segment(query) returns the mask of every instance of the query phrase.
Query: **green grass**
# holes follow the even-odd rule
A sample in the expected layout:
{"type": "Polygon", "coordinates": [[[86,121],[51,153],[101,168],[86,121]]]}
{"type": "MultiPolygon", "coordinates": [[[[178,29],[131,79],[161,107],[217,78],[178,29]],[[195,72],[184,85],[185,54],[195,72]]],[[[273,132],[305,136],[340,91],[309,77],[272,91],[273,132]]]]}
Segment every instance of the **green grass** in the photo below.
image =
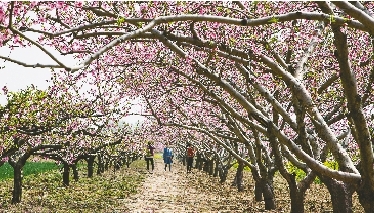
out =
{"type": "Polygon", "coordinates": [[[80,178],[78,182],[73,181],[72,171],[70,174],[70,186],[66,187],[62,184],[62,174],[57,170],[51,170],[47,172],[29,175],[23,179],[23,189],[22,202],[16,206],[10,205],[11,196],[12,180],[6,180],[2,182],[2,190],[0,190],[0,204],[6,211],[13,212],[98,212],[123,212],[126,210],[118,208],[124,208],[125,204],[123,200],[132,194],[137,193],[138,186],[144,181],[145,175],[145,160],[139,160],[132,163],[128,169],[124,167],[114,173],[112,168],[101,175],[96,175],[96,167],[94,170],[94,177],[90,178],[87,177],[87,164],[78,163],[78,169],[80,178]]]}
{"type": "MultiPolygon", "coordinates": [[[[250,171],[250,168],[248,166],[244,166],[243,170],[246,171],[250,171]]],[[[238,167],[238,163],[236,162],[233,166],[234,169],[237,169],[238,167]]]]}
{"type": "MultiPolygon", "coordinates": [[[[306,173],[302,170],[293,165],[292,164],[291,162],[287,162],[286,165],[286,169],[287,169],[289,173],[291,173],[295,174],[297,182],[298,181],[299,181],[306,177],[306,173]]],[[[327,161],[323,163],[326,167],[327,167],[334,170],[338,170],[338,163],[335,161],[327,161]]],[[[314,181],[314,183],[318,184],[322,184],[322,181],[318,178],[320,177],[316,177],[314,181]]]]}
{"type": "MultiPolygon", "coordinates": [[[[25,177],[34,174],[38,174],[53,170],[57,170],[59,167],[53,162],[26,162],[25,166],[23,168],[23,176],[25,177]]],[[[13,168],[7,163],[4,164],[4,165],[0,167],[0,181],[9,179],[13,178],[13,168]]]]}
{"type": "Polygon", "coordinates": [[[163,153],[155,153],[154,155],[154,159],[163,159],[163,153]]]}
{"type": "MultiPolygon", "coordinates": [[[[292,164],[291,162],[287,162],[286,165],[285,165],[288,172],[291,173],[295,174],[296,178],[297,181],[301,181],[306,175],[306,173],[302,170],[293,165],[292,164]]],[[[338,165],[336,161],[327,161],[323,163],[325,166],[331,169],[338,170],[338,165]]],[[[318,178],[320,177],[316,177],[314,181],[314,183],[318,184],[322,184],[322,181],[318,178]]],[[[238,163],[236,162],[233,166],[232,170],[233,169],[237,169],[238,167],[238,163]]],[[[244,171],[250,171],[250,168],[246,166],[244,167],[244,171]]]]}

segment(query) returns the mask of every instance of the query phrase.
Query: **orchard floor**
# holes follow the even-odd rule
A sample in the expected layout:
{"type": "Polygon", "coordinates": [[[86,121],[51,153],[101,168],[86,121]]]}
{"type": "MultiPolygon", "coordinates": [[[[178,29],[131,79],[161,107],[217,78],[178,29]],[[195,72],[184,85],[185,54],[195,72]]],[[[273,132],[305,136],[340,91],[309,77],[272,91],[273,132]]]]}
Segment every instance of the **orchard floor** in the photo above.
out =
{"type": "MultiPolygon", "coordinates": [[[[120,213],[125,212],[135,213],[188,212],[247,212],[251,213],[264,212],[290,212],[290,201],[286,181],[277,174],[274,179],[274,190],[277,206],[276,210],[264,211],[264,202],[255,202],[253,190],[254,184],[250,172],[244,170],[244,180],[245,188],[244,192],[238,192],[235,187],[230,186],[235,174],[235,169],[230,170],[226,183],[220,183],[218,178],[214,178],[203,172],[194,169],[188,175],[185,167],[178,163],[174,164],[171,171],[164,171],[164,165],[161,159],[155,159],[155,169],[153,174],[146,172],[143,159],[135,162],[128,168],[123,168],[115,173],[108,171],[102,175],[91,178],[86,178],[86,169],[81,172],[82,178],[77,182],[72,181],[68,188],[61,187],[61,175],[57,175],[46,173],[24,181],[24,189],[22,203],[15,205],[10,205],[12,186],[12,180],[0,182],[0,213],[5,212],[91,212],[120,213]]],[[[329,194],[325,186],[321,184],[312,184],[306,195],[305,202],[305,212],[316,213],[322,213],[333,212],[329,194]]],[[[353,195],[353,212],[358,213],[364,212],[358,202],[357,194],[353,195]]]]}
{"type": "MultiPolygon", "coordinates": [[[[274,181],[276,185],[274,189],[278,208],[276,210],[268,211],[264,210],[264,202],[255,202],[253,196],[253,189],[254,185],[248,172],[245,172],[245,192],[238,192],[236,188],[231,186],[235,171],[230,172],[226,183],[219,183],[219,179],[211,177],[204,173],[195,169],[189,174],[186,173],[186,168],[180,164],[174,164],[171,171],[164,171],[164,165],[162,161],[158,159],[155,163],[155,170],[153,174],[149,174],[142,186],[138,189],[138,193],[124,200],[124,204],[125,208],[120,208],[115,212],[216,212],[254,212],[290,212],[290,201],[288,195],[288,190],[283,178],[276,177],[274,181]]],[[[307,193],[305,204],[305,212],[332,212],[332,208],[328,191],[324,185],[313,184],[307,193]]],[[[357,195],[355,195],[353,212],[363,212],[362,208],[357,201],[357,195]]]]}
{"type": "MultiPolygon", "coordinates": [[[[239,204],[237,200],[239,194],[233,188],[231,196],[227,190],[220,191],[218,187],[214,189],[209,187],[212,182],[207,184],[206,181],[213,181],[212,178],[208,178],[207,175],[197,170],[194,170],[190,173],[186,174],[186,168],[180,164],[176,164],[172,165],[171,171],[165,171],[162,160],[156,160],[154,172],[149,174],[142,186],[138,190],[138,194],[133,195],[124,200],[126,208],[124,209],[118,209],[118,212],[126,211],[127,212],[212,212],[242,212],[249,207],[240,204],[241,203],[250,203],[249,197],[244,197],[241,193],[239,204]]],[[[258,212],[259,209],[252,212],[258,212]]],[[[218,183],[217,179],[215,182],[218,183]]]]}

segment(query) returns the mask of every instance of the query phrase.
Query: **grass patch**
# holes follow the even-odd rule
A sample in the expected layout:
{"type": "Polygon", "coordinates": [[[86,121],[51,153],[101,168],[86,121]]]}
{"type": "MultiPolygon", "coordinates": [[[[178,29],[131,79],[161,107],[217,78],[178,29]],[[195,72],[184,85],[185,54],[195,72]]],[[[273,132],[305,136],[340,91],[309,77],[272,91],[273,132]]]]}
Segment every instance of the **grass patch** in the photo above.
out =
{"type": "MultiPolygon", "coordinates": [[[[237,161],[235,164],[234,163],[232,168],[237,169],[239,164],[238,163],[237,161]]],[[[250,171],[250,168],[248,166],[244,166],[243,170],[246,171],[250,171]]]]}
{"type": "Polygon", "coordinates": [[[12,180],[7,180],[2,183],[2,190],[0,190],[0,207],[11,212],[113,212],[120,206],[124,206],[123,200],[132,194],[137,193],[138,186],[144,181],[145,175],[145,160],[139,160],[132,163],[130,168],[122,168],[114,173],[112,169],[100,175],[95,174],[93,178],[87,178],[87,165],[78,164],[79,174],[80,178],[78,182],[73,181],[72,173],[70,177],[70,186],[64,187],[62,183],[62,174],[57,170],[53,170],[40,174],[33,174],[23,178],[23,188],[22,203],[15,205],[10,205],[12,186],[12,180]]]}
{"type": "MultiPolygon", "coordinates": [[[[53,162],[26,162],[25,166],[23,168],[23,176],[25,177],[34,174],[38,174],[53,170],[57,170],[59,167],[53,162]]],[[[13,177],[13,168],[8,164],[10,163],[5,163],[4,165],[0,167],[0,181],[10,179],[14,178],[13,177]]]]}
{"type": "Polygon", "coordinates": [[[155,153],[154,155],[154,159],[163,159],[163,153],[155,153]]]}
{"type": "MultiPolygon", "coordinates": [[[[301,181],[302,179],[306,177],[306,173],[302,170],[293,165],[291,162],[287,162],[286,165],[286,169],[287,169],[289,173],[291,173],[295,174],[296,178],[297,181],[301,181]]],[[[327,161],[322,164],[329,168],[334,170],[338,170],[338,163],[335,161],[327,161]]],[[[314,183],[318,184],[322,184],[322,181],[318,178],[320,177],[316,177],[314,181],[314,183]]]]}

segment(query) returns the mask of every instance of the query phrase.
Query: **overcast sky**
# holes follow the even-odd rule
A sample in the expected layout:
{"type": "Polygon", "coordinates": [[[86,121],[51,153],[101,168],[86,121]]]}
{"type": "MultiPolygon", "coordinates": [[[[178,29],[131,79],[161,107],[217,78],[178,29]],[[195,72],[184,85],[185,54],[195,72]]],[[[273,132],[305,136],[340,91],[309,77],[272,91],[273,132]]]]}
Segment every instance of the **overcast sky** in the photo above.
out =
{"type": "MultiPolygon", "coordinates": [[[[5,62],[4,60],[0,60],[0,67],[6,66],[0,70],[0,89],[7,85],[8,91],[17,91],[21,89],[25,89],[28,85],[34,84],[39,89],[47,89],[50,83],[46,81],[51,79],[51,74],[50,69],[46,68],[27,68],[11,62],[5,62]]],[[[25,63],[32,64],[40,63],[47,64],[57,64],[51,58],[42,51],[36,47],[28,47],[26,48],[18,47],[11,51],[10,48],[4,47],[0,47],[0,55],[21,61],[25,63]]],[[[55,57],[65,64],[69,66],[78,63],[78,60],[73,58],[72,56],[62,56],[55,50],[53,48],[45,47],[48,50],[55,55],[55,57]]],[[[142,120],[141,116],[130,116],[124,120],[125,122],[136,123],[139,119],[142,120]]],[[[1,89],[0,94],[0,104],[6,104],[6,98],[1,89]]],[[[31,32],[29,33],[25,33],[26,35],[34,40],[37,40],[37,35],[31,32]]]]}

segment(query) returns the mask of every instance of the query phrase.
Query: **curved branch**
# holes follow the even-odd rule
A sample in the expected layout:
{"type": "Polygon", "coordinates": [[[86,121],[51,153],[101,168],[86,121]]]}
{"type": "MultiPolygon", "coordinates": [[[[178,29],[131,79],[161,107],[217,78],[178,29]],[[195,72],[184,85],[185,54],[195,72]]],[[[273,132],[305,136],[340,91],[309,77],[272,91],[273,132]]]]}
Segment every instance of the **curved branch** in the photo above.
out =
{"type": "Polygon", "coordinates": [[[331,3],[335,4],[337,6],[343,10],[348,14],[357,20],[364,25],[365,25],[368,30],[371,34],[374,34],[374,19],[369,15],[363,11],[355,7],[351,4],[345,1],[332,1],[331,3]]]}

